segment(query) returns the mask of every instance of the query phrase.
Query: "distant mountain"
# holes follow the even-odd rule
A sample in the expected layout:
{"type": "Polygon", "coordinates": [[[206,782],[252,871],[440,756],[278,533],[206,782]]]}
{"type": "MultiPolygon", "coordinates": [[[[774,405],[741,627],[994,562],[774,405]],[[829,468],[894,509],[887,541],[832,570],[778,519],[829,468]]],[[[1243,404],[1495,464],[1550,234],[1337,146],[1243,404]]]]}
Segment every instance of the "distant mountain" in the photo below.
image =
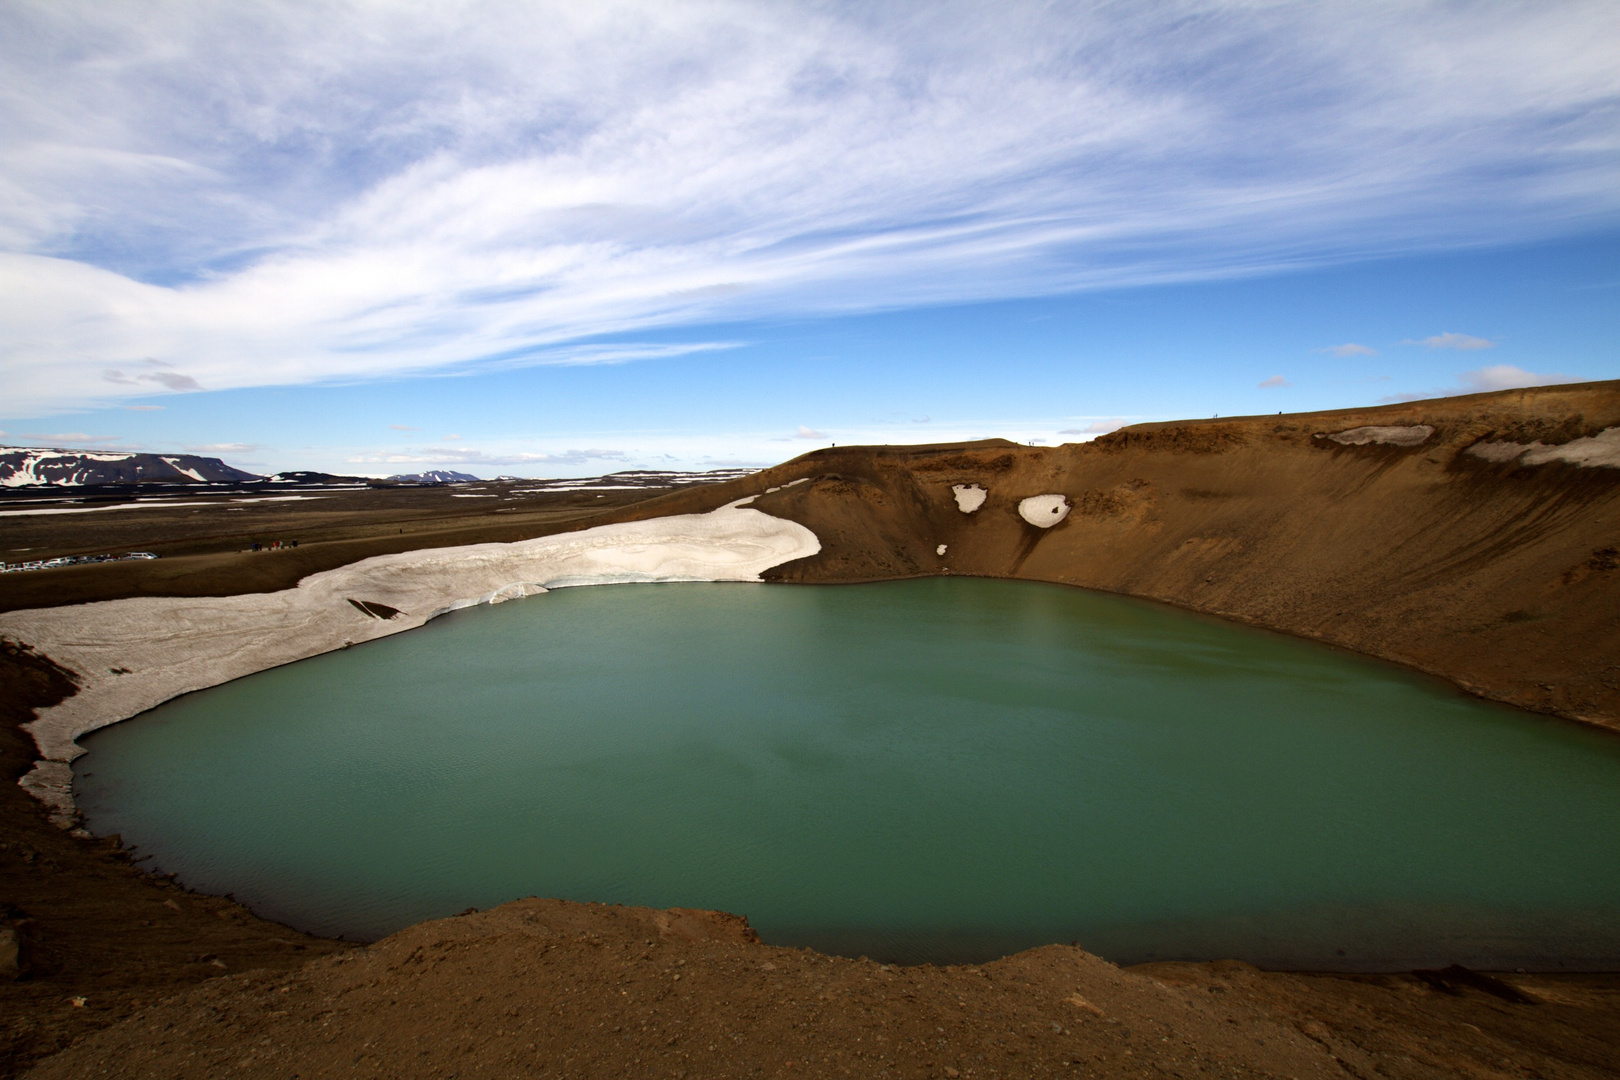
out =
{"type": "MultiPolygon", "coordinates": [[[[301,470],[279,472],[267,478],[228,466],[221,459],[182,454],[151,454],[0,446],[0,488],[21,489],[142,484],[242,484],[288,486],[388,484],[456,484],[485,482],[473,474],[449,470],[435,470],[390,476],[385,480],[301,470]]],[[[501,476],[494,481],[518,485],[529,491],[664,489],[732,480],[756,470],[735,468],[698,472],[631,470],[591,478],[535,479],[501,476]]]]}
{"type": "Polygon", "coordinates": [[[330,474],[315,471],[297,470],[277,473],[267,478],[267,482],[273,484],[298,484],[302,485],[319,484],[347,484],[360,485],[372,482],[371,478],[330,474]]]}
{"type": "Polygon", "coordinates": [[[444,484],[457,483],[480,482],[480,478],[470,474],[446,470],[433,470],[416,474],[402,474],[390,476],[387,480],[402,483],[437,483],[444,484]]]}
{"type": "Polygon", "coordinates": [[[208,484],[259,481],[262,477],[226,465],[220,459],[181,454],[169,455],[13,447],[0,447],[0,487],[76,487],[111,484],[154,483],[208,484]]]}
{"type": "Polygon", "coordinates": [[[657,489],[724,482],[745,476],[758,470],[750,468],[732,468],[699,472],[657,471],[653,470],[629,470],[592,478],[552,479],[521,481],[532,486],[527,490],[542,491],[657,489]]]}

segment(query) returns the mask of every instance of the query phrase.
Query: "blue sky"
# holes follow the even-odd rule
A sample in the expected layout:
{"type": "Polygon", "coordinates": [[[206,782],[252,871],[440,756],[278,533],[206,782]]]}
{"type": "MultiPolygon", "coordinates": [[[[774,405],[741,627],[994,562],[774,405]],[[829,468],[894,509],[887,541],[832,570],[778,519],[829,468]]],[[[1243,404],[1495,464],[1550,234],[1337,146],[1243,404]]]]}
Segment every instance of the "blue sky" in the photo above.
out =
{"type": "Polygon", "coordinates": [[[209,452],[258,471],[300,468],[379,474],[447,466],[485,475],[582,475],[624,468],[766,464],[829,442],[912,442],[990,436],[1062,442],[1138,419],[1339,407],[1620,373],[1620,8],[1611,3],[660,4],[20,3],[0,9],[0,422],[5,443],[209,452]]]}

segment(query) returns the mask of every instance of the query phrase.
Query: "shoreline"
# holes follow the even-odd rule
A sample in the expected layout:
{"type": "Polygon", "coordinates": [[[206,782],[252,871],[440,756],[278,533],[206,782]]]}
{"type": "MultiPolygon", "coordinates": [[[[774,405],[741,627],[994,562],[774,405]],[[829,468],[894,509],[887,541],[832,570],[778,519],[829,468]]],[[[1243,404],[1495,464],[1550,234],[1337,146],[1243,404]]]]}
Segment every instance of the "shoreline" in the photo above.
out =
{"type": "Polygon", "coordinates": [[[78,737],[138,715],[169,699],[277,666],[416,628],[449,611],[543,594],[550,587],[669,581],[760,581],[761,571],[819,551],[819,540],[805,527],[745,507],[746,497],[706,513],[615,523],[514,543],[435,548],[374,557],[307,577],[290,590],[215,598],[138,597],[57,608],[28,609],[0,614],[0,635],[25,644],[78,677],[77,691],[22,727],[34,738],[40,757],[18,784],[47,808],[52,822],[65,829],[79,825],[73,800],[71,763],[84,753],[78,737]]]}
{"type": "MultiPolygon", "coordinates": [[[[1448,693],[1483,701],[1529,718],[1554,718],[1471,692],[1453,681],[1396,661],[1285,630],[1280,630],[1209,612],[1190,609],[1172,602],[1058,582],[1002,576],[954,574],[934,576],[1012,582],[1093,592],[1133,603],[1144,603],[1152,607],[1162,607],[1181,616],[1191,615],[1211,623],[1231,624],[1294,641],[1326,646],[1358,660],[1391,667],[1425,681],[1432,681],[1448,693]]],[[[1482,970],[1497,970],[1486,961],[1470,959],[1467,953],[1441,949],[1430,957],[1418,959],[1414,953],[1403,959],[1382,958],[1360,963],[1353,961],[1343,964],[1320,960],[1304,962],[1263,958],[1245,950],[1238,953],[1242,961],[1264,971],[1340,975],[1382,975],[1406,971],[1429,964],[1441,966],[1448,962],[1484,963],[1482,970]]],[[[1595,964],[1576,953],[1562,953],[1533,960],[1496,958],[1502,964],[1521,964],[1513,970],[1545,974],[1574,973],[1601,974],[1620,970],[1607,953],[1604,960],[1595,964]]],[[[1125,967],[1159,963],[1209,963],[1235,954],[1207,951],[1171,952],[1167,957],[1151,954],[1109,960],[1125,967]]],[[[852,957],[858,952],[871,954],[895,964],[909,966],[926,962],[958,965],[990,962],[991,953],[977,956],[962,954],[950,957],[921,960],[898,958],[871,948],[855,950],[834,947],[830,954],[852,957]]],[[[548,580],[548,589],[619,583],[647,583],[747,581],[739,578],[617,578],[585,580],[564,578],[548,580]]],[[[521,595],[537,595],[497,590],[497,594],[483,596],[471,603],[456,603],[435,611],[426,618],[367,639],[374,640],[408,629],[414,629],[439,615],[521,595]]],[[[1029,939],[1030,943],[1002,955],[1009,956],[1069,940],[1075,934],[1064,932],[1051,938],[1029,939]]],[[[403,930],[404,925],[373,935],[338,934],[336,939],[367,944],[375,943],[403,930]]],[[[310,928],[308,924],[281,914],[272,917],[301,932],[320,935],[331,932],[310,928]]],[[[772,947],[825,949],[825,945],[800,941],[770,941],[772,947]]],[[[925,581],[926,577],[892,579],[823,584],[891,584],[902,581],[925,581]]],[[[170,874],[171,879],[189,889],[195,887],[182,877],[170,874]]],[[[194,886],[207,894],[223,887],[194,886]]],[[[80,830],[77,835],[94,839],[95,834],[80,830]]],[[[1599,726],[1598,730],[1614,735],[1613,730],[1599,726]]],[[[1559,717],[1558,723],[1578,722],[1559,717]]],[[[438,549],[453,555],[457,549],[438,549]]],[[[594,902],[613,903],[612,898],[594,902]]],[[[1446,940],[1442,932],[1436,939],[1446,940]]],[[[729,504],[725,509],[732,509],[737,504],[729,504]]],[[[1580,724],[1585,730],[1593,725],[1580,724]]],[[[252,900],[240,901],[252,905],[252,900]]],[[[430,914],[429,918],[444,917],[430,914]]],[[[1279,912],[1284,917],[1291,913],[1279,912]]]]}
{"type": "Polygon", "coordinates": [[[1102,594],[1166,607],[1180,614],[1233,624],[1305,642],[1404,670],[1414,675],[1443,684],[1457,694],[1501,707],[1575,726],[1581,730],[1602,732],[1606,737],[1620,738],[1620,724],[1605,718],[1582,715],[1548,706],[1521,703],[1494,693],[1487,687],[1471,683],[1456,675],[1411,659],[1367,650],[1298,629],[1272,625],[1243,613],[1200,608],[1176,599],[1128,592],[1124,590],[1055,579],[991,573],[946,573],[931,575],[902,575],[843,581],[832,580],[794,583],[824,586],[858,586],[925,579],[931,577],[954,577],[1039,584],[1102,594]]]}

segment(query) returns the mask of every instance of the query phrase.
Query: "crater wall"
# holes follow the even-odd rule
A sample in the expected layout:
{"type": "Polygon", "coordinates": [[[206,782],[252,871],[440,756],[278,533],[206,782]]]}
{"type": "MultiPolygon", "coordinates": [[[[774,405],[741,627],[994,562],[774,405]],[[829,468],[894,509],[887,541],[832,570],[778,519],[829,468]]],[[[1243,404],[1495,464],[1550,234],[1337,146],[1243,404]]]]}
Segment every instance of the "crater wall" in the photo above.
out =
{"type": "Polygon", "coordinates": [[[806,525],[822,542],[818,555],[780,565],[764,575],[768,581],[855,582],[935,574],[964,574],[1057,582],[1139,596],[1328,642],[1432,672],[1487,697],[1620,730],[1620,460],[1594,451],[1620,438],[1620,382],[1491,393],[1357,410],[1135,425],[1088,443],[1038,448],[1005,442],[913,447],[843,447],[821,450],[723,488],[687,492],[628,510],[641,515],[805,479],[758,498],[758,509],[806,525]],[[1061,495],[1069,509],[1055,523],[1039,528],[1019,512],[1028,499],[1061,495]],[[975,485],[985,491],[982,505],[964,514],[958,493],[975,485]]]}

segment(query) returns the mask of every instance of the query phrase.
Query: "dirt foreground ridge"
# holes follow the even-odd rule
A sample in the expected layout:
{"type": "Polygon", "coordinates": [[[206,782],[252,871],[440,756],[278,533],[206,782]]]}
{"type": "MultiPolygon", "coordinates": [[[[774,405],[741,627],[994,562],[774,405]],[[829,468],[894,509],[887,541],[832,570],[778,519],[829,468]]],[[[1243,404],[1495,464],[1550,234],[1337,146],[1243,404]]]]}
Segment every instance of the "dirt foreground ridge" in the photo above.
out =
{"type": "MultiPolygon", "coordinates": [[[[77,838],[47,823],[43,808],[15,785],[35,754],[19,725],[76,691],[74,674],[14,643],[0,653],[0,840],[0,1074],[47,1077],[604,1076],[1353,1076],[1604,1077],[1620,1074],[1620,976],[1437,972],[1357,977],[1263,972],[1240,963],[1164,964],[1122,970],[1071,945],[1052,945],[977,967],[896,967],[764,945],[734,916],[531,900],[416,926],[366,948],[315,939],[258,919],[240,906],[141,873],[115,843],[77,838]]],[[[1007,443],[825,449],[743,479],[615,504],[453,519],[398,518],[374,527],[332,513],[331,544],[308,542],[287,560],[212,549],[151,563],[60,570],[62,601],[272,592],[363,556],[534,536],[714,509],[754,494],[753,508],[809,528],[821,550],[766,572],[768,580],[843,583],[935,574],[968,574],[1057,582],[1141,596],[1329,642],[1431,671],[1482,695],[1620,731],[1620,382],[1486,394],[1362,410],[1136,425],[1082,446],[1030,447],[1007,443]]],[[[102,530],[154,528],[155,513],[90,515],[102,530]]],[[[16,587],[37,605],[55,590],[42,575],[16,587]]],[[[280,522],[323,507],[279,506],[280,522]]]]}
{"type": "Polygon", "coordinates": [[[1616,1064],[1615,992],[1568,978],[1361,979],[1265,974],[1241,964],[1170,965],[1125,972],[1072,946],[1049,946],[981,966],[904,968],[761,945],[742,920],[718,913],[583,905],[531,898],[478,914],[417,925],[364,950],[312,962],[298,971],[231,975],[149,1009],[76,1045],[29,1074],[41,1080],[123,1077],[672,1077],[839,1076],[890,1077],[1237,1076],[1305,1078],[1540,1075],[1601,1076],[1616,1064]]]}

